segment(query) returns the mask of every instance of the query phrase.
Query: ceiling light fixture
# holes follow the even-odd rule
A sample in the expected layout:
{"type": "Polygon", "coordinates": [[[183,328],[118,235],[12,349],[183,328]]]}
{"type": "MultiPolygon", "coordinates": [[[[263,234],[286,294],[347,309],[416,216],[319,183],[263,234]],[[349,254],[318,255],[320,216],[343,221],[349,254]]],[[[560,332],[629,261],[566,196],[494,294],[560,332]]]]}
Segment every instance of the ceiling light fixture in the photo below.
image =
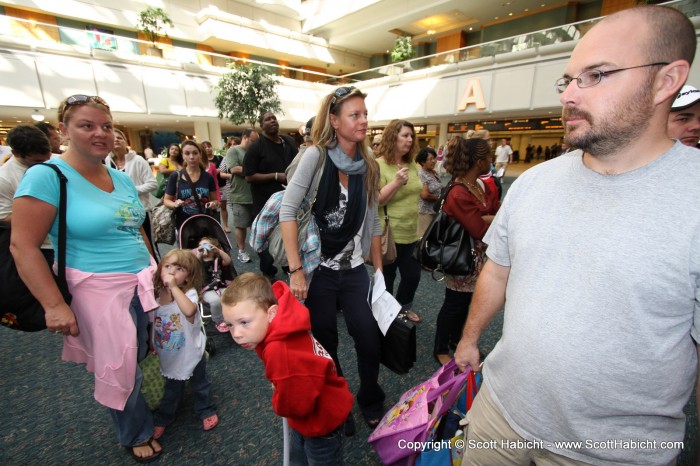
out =
{"type": "Polygon", "coordinates": [[[39,113],[39,112],[36,108],[31,116],[32,119],[38,122],[44,121],[45,117],[43,114],[39,113]]]}

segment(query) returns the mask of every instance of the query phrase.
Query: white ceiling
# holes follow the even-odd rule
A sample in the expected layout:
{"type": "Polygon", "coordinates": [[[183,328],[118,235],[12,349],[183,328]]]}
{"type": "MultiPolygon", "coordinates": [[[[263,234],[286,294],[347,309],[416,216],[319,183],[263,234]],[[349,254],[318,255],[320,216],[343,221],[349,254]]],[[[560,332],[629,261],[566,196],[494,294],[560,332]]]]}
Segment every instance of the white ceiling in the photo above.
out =
{"type": "MultiPolygon", "coordinates": [[[[304,32],[325,38],[332,47],[356,52],[369,56],[376,53],[383,53],[390,49],[397,35],[391,30],[400,30],[414,36],[415,40],[426,42],[459,30],[479,30],[484,24],[530,14],[562,4],[560,0],[336,0],[234,0],[238,3],[245,4],[304,22],[313,23],[315,27],[304,32]],[[332,18],[325,22],[319,15],[310,21],[304,15],[304,6],[318,10],[329,7],[350,12],[337,19],[332,18]],[[435,34],[427,35],[429,29],[435,30],[435,34]]],[[[167,115],[114,114],[118,125],[139,126],[146,124],[153,130],[160,126],[187,132],[192,132],[193,119],[184,119],[167,115]]],[[[19,121],[31,123],[31,109],[8,107],[0,107],[0,126],[15,125],[19,121]]],[[[55,121],[55,115],[42,109],[48,120],[55,121]]],[[[234,127],[222,120],[222,130],[226,131],[234,127]]],[[[590,3],[596,0],[579,0],[579,3],[590,3]]],[[[513,115],[502,115],[505,119],[513,115]]],[[[527,112],[519,112],[525,117],[527,112]]],[[[496,119],[500,115],[490,115],[496,119]]]]}
{"type": "MultiPolygon", "coordinates": [[[[332,47],[360,52],[367,55],[385,52],[391,48],[397,35],[392,30],[404,31],[418,40],[425,42],[435,40],[440,36],[460,30],[477,31],[486,23],[505,20],[524,15],[528,15],[568,3],[560,0],[366,0],[359,2],[351,0],[325,0],[325,4],[337,9],[347,8],[347,4],[358,3],[368,6],[353,10],[338,19],[325,22],[317,17],[307,19],[299,9],[292,7],[296,2],[288,0],[238,0],[239,2],[251,4],[258,8],[279,14],[284,14],[302,21],[312,22],[318,25],[309,30],[305,26],[302,32],[326,38],[332,47]],[[435,30],[435,35],[428,35],[427,30],[435,30]]],[[[591,3],[597,0],[578,0],[578,3],[591,3]]],[[[320,4],[323,0],[309,0],[320,4]]]]}

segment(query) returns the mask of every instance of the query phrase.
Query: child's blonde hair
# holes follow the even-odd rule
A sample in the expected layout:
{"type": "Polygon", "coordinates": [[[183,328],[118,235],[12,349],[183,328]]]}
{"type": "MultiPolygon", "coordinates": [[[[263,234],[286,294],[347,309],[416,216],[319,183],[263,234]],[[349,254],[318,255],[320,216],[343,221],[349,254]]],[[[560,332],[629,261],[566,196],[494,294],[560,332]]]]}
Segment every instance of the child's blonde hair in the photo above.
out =
{"type": "Polygon", "coordinates": [[[278,303],[268,279],[261,275],[251,272],[247,272],[236,277],[228,286],[225,290],[221,298],[222,305],[233,306],[244,301],[252,301],[262,309],[267,310],[269,307],[278,303]]]}
{"type": "Polygon", "coordinates": [[[154,278],[154,290],[156,298],[165,287],[162,281],[161,274],[164,263],[169,259],[174,258],[173,263],[186,269],[188,275],[183,286],[185,291],[191,289],[195,289],[199,295],[203,287],[203,274],[201,265],[198,259],[191,251],[183,249],[173,249],[165,254],[158,265],[154,278]]]}

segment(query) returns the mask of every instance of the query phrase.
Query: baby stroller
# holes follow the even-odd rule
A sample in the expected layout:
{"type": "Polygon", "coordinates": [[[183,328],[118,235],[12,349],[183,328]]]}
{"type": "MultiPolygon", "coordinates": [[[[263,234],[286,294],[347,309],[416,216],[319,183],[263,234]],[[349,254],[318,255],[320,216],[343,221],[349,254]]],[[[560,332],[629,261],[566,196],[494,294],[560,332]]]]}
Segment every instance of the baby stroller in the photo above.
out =
{"type": "MultiPolygon", "coordinates": [[[[211,216],[203,214],[196,214],[185,220],[179,229],[179,248],[184,249],[193,249],[197,248],[202,238],[209,237],[217,239],[221,245],[223,251],[230,255],[232,248],[231,244],[221,224],[211,216]]],[[[223,267],[218,263],[220,259],[216,258],[214,262],[214,272],[210,280],[204,284],[203,291],[215,290],[220,296],[226,286],[238,275],[232,263],[223,267]]],[[[211,312],[207,303],[200,302],[199,309],[205,328],[207,336],[218,335],[226,335],[219,332],[213,327],[211,312]]],[[[215,345],[211,338],[207,338],[206,349],[211,356],[216,352],[215,345]]]]}

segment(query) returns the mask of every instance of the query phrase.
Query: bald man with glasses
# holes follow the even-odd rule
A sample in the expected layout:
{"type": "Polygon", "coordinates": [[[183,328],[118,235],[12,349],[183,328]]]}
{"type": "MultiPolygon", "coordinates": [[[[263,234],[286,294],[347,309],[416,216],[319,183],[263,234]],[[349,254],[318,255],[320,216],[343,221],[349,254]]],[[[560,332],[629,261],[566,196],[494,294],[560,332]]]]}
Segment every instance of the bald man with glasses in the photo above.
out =
{"type": "Polygon", "coordinates": [[[684,408],[696,383],[700,316],[700,159],[695,151],[667,136],[666,123],[671,104],[688,77],[696,46],[695,28],[683,14],[669,7],[645,6],[624,10],[600,21],[579,41],[556,87],[562,104],[566,143],[577,149],[524,172],[512,186],[485,238],[488,259],[478,279],[467,322],[454,358],[460,368],[479,368],[478,339],[491,319],[505,306],[502,338],[484,361],[484,382],[470,412],[464,464],[496,465],[673,464],[682,447],[685,425],[684,408]],[[689,174],[669,181],[669,172],[689,174]]]}

